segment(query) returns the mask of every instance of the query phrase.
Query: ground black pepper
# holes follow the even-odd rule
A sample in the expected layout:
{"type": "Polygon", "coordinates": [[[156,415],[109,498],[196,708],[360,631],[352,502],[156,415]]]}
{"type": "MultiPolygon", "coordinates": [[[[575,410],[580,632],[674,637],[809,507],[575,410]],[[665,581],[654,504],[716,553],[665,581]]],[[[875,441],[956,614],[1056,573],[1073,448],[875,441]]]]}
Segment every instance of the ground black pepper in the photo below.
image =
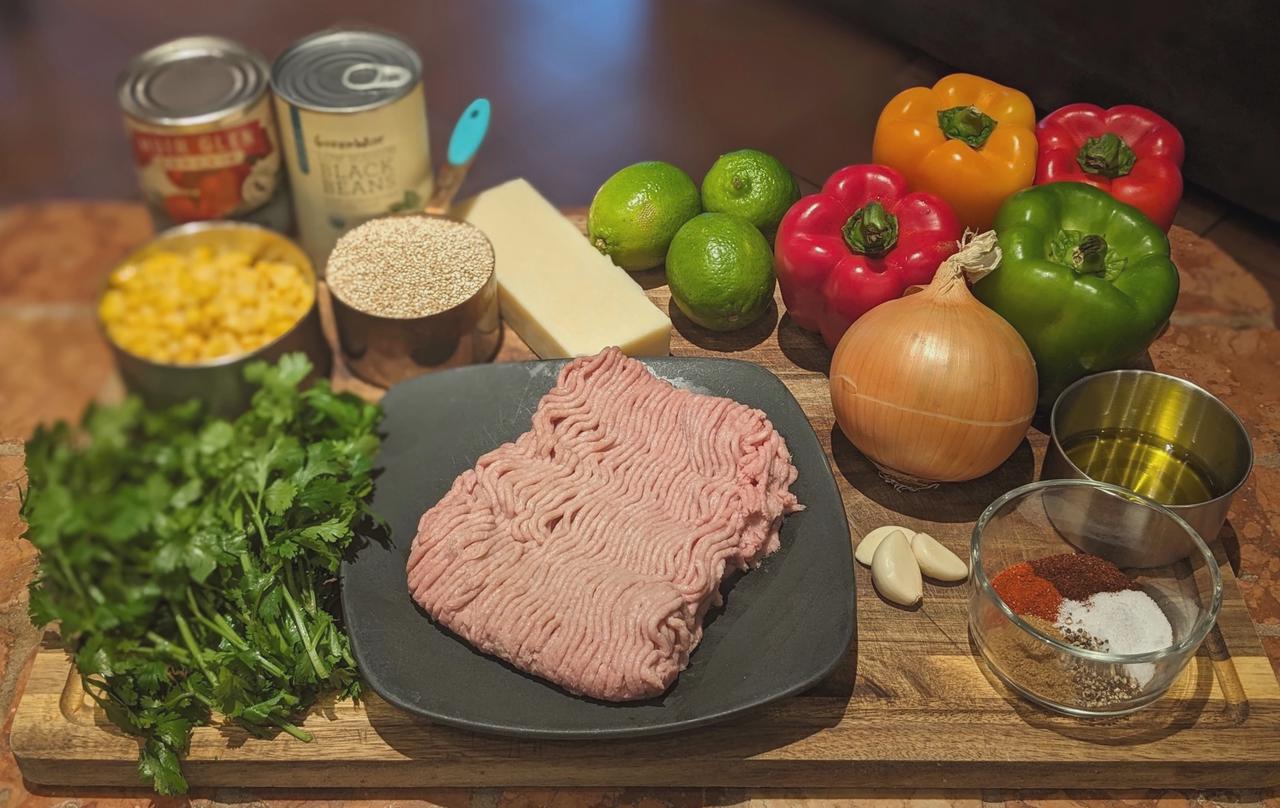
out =
{"type": "Polygon", "coordinates": [[[1066,553],[1033,560],[1029,562],[1035,573],[1052,584],[1064,598],[1077,601],[1082,601],[1097,593],[1141,589],[1140,585],[1111,562],[1092,554],[1080,553],[1066,553]]]}
{"type": "MultiPolygon", "coordinates": [[[[1072,659],[1069,666],[1072,680],[1084,705],[1096,709],[1111,707],[1141,694],[1141,687],[1135,678],[1126,672],[1124,666],[1101,663],[1083,659],[1072,659]]],[[[1084,649],[1105,652],[1109,650],[1107,643],[1080,629],[1068,628],[1061,631],[1060,635],[1068,642],[1084,649]]]]}

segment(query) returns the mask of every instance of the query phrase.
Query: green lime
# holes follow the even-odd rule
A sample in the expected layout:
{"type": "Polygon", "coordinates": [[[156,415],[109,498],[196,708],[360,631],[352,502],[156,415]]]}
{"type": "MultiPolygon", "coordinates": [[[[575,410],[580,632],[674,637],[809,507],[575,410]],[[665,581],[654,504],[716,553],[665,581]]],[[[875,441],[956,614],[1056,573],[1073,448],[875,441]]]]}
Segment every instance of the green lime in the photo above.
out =
{"type": "Polygon", "coordinates": [[[692,219],[679,230],[672,242],[667,257],[667,278],[673,299],[681,311],[697,324],[716,331],[731,331],[750,325],[765,313],[773,297],[775,278],[771,249],[760,230],[741,217],[723,213],[704,213],[692,219]]]}
{"type": "Polygon", "coordinates": [[[706,211],[731,213],[742,217],[767,233],[774,231],[786,212],[800,198],[799,189],[789,170],[774,157],[758,150],[744,149],[722,155],[713,165],[704,178],[701,189],[702,206],[706,211]]]}
{"type": "Polygon", "coordinates": [[[678,230],[701,211],[699,192],[691,178],[678,168],[666,162],[651,161],[631,165],[612,175],[598,190],[590,206],[588,217],[588,236],[598,250],[612,259],[615,264],[629,271],[649,269],[663,263],[670,243],[678,230]]]}

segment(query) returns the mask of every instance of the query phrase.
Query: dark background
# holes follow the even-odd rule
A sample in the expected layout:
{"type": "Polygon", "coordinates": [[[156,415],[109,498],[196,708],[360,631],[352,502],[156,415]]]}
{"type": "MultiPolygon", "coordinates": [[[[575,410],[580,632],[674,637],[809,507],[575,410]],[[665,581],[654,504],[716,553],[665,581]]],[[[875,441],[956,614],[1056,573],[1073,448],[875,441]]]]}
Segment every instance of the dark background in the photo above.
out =
{"type": "Polygon", "coordinates": [[[438,161],[455,117],[473,97],[485,95],[494,103],[494,125],[463,194],[523,175],[558,205],[586,204],[602,180],[621,166],[643,159],[668,159],[698,179],[719,153],[748,146],[770,151],[801,177],[816,183],[843,164],[868,161],[876,116],[886,101],[902,88],[934,81],[954,64],[1020,87],[1048,109],[1068,100],[1146,101],[1180,124],[1189,140],[1188,172],[1201,186],[1189,188],[1178,223],[1213,239],[1262,279],[1275,298],[1280,296],[1280,227],[1234,202],[1265,212],[1280,209],[1280,195],[1273,191],[1277,131],[1274,47],[1251,50],[1280,27],[1280,4],[1235,0],[1218,3],[1099,3],[1049,7],[995,0],[871,2],[863,0],[431,0],[293,1],[237,0],[114,2],[107,0],[0,0],[0,205],[46,198],[137,198],[136,182],[115,97],[115,76],[130,57],[166,39],[193,33],[217,33],[241,40],[272,58],[299,36],[338,23],[367,24],[394,30],[415,45],[422,56],[433,151],[438,161]]]}

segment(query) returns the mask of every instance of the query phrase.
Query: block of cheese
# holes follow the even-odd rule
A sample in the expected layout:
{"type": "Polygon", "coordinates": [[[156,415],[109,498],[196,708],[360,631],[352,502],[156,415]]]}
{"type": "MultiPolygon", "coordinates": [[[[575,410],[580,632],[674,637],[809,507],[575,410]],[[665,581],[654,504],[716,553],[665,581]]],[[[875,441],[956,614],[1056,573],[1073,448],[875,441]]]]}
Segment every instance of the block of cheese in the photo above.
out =
{"type": "Polygon", "coordinates": [[[495,253],[501,315],[542,359],[592,355],[611,345],[632,356],[664,356],[669,353],[671,320],[651,302],[636,281],[590,244],[581,232],[524,179],[516,179],[486,191],[456,206],[452,213],[482,230],[492,243],[495,253]]]}

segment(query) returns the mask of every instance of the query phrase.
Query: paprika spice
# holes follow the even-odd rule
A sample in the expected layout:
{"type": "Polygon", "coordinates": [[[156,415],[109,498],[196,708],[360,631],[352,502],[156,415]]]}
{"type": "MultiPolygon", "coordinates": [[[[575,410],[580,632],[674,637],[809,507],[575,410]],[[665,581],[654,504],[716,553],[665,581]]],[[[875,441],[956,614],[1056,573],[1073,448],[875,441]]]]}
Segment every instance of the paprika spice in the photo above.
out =
{"type": "Polygon", "coordinates": [[[1051,623],[1056,621],[1063,597],[1052,583],[1037,575],[1030,563],[1022,562],[1004,569],[992,579],[992,586],[998,596],[1018,615],[1038,617],[1051,623]]]}

